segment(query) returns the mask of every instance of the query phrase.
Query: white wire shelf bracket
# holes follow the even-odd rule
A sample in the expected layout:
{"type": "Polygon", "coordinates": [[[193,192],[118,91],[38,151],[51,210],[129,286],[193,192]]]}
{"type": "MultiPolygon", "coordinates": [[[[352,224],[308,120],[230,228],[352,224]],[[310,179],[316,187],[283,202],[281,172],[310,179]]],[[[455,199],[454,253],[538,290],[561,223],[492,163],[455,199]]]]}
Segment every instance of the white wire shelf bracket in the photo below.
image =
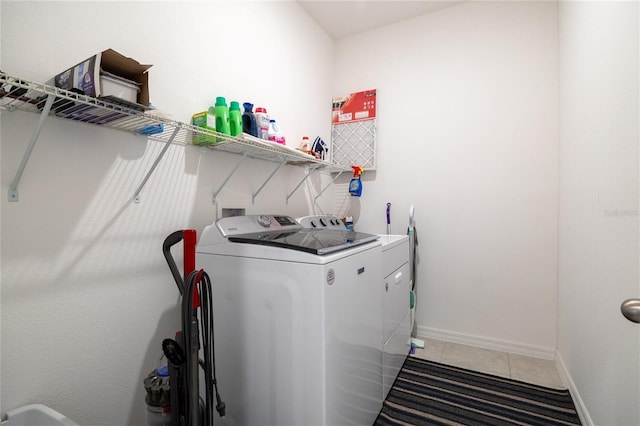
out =
{"type": "MultiPolygon", "coordinates": [[[[253,196],[253,200],[282,165],[309,166],[310,171],[321,169],[331,172],[348,171],[350,167],[321,160],[290,147],[255,138],[245,134],[234,137],[154,114],[153,110],[138,109],[128,104],[118,104],[105,99],[92,97],[46,84],[37,83],[14,77],[0,71],[0,109],[8,111],[24,111],[41,114],[38,122],[9,191],[9,201],[18,201],[18,185],[46,118],[50,116],[72,120],[140,135],[166,144],[134,194],[134,202],[139,202],[139,194],[171,144],[191,145],[194,139],[214,142],[200,146],[214,150],[227,152],[244,156],[238,165],[247,157],[280,164],[253,196]]],[[[231,175],[229,175],[214,195],[214,199],[228,181],[231,175]]]]}
{"type": "Polygon", "coordinates": [[[314,200],[314,204],[318,203],[317,202],[317,199],[332,185],[343,172],[344,171],[339,171],[332,179],[332,181],[328,184],[315,196],[314,200]]]}
{"type": "Polygon", "coordinates": [[[277,166],[266,179],[264,182],[256,191],[252,196],[252,203],[255,204],[255,200],[257,196],[271,179],[276,173],[280,168],[281,166],[285,164],[285,161],[281,161],[277,166]]]}
{"type": "Polygon", "coordinates": [[[40,133],[47,115],[49,112],[53,104],[54,96],[49,94],[44,104],[42,113],[39,118],[26,149],[20,164],[16,172],[15,176],[10,185],[8,196],[9,201],[15,202],[19,201],[19,197],[18,186],[23,173],[40,133]]]}
{"type": "Polygon", "coordinates": [[[137,189],[134,194],[133,198],[135,203],[139,203],[140,199],[140,193],[146,184],[146,183],[156,168],[167,151],[172,142],[179,130],[178,128],[175,128],[173,133],[169,139],[165,143],[165,145],[148,171],[137,189]]]}
{"type": "Polygon", "coordinates": [[[310,167],[308,167],[305,172],[305,176],[303,178],[295,187],[286,197],[286,203],[288,204],[289,199],[293,196],[293,195],[300,187],[310,176],[313,169],[310,167]]]}

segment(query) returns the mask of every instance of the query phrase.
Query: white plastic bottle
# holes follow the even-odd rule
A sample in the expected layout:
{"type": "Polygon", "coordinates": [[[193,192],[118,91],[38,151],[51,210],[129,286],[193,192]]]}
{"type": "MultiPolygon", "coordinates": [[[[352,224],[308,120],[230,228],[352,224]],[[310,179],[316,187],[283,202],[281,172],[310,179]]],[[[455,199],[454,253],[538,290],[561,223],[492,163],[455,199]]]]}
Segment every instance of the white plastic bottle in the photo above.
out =
{"type": "Polygon", "coordinates": [[[263,139],[268,140],[269,124],[269,117],[266,109],[262,107],[257,107],[254,113],[254,116],[256,120],[257,132],[258,133],[257,137],[263,139]]]}
{"type": "Polygon", "coordinates": [[[285,145],[285,138],[282,134],[274,119],[269,120],[268,136],[268,140],[274,142],[285,145]]]}
{"type": "Polygon", "coordinates": [[[302,141],[298,149],[304,152],[307,153],[310,151],[309,141],[309,137],[307,136],[303,136],[302,141]]]}

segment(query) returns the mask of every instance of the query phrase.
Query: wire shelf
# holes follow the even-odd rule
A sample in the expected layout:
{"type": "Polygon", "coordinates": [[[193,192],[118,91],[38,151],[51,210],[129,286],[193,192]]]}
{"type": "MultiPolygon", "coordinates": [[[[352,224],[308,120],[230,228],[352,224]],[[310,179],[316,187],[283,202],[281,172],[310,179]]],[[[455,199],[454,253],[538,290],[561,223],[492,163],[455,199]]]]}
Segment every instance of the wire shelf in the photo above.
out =
{"type": "Polygon", "coordinates": [[[234,137],[174,120],[166,117],[155,115],[153,110],[146,110],[125,103],[121,104],[102,98],[97,98],[55,87],[50,85],[37,83],[14,77],[0,71],[0,109],[11,111],[18,110],[36,113],[42,113],[48,98],[53,96],[54,99],[48,115],[142,135],[154,140],[185,145],[192,144],[194,136],[218,142],[201,146],[211,149],[244,155],[253,158],[274,162],[300,166],[308,166],[313,169],[322,169],[332,172],[346,171],[350,168],[321,160],[290,147],[255,138],[245,134],[234,137]]]}

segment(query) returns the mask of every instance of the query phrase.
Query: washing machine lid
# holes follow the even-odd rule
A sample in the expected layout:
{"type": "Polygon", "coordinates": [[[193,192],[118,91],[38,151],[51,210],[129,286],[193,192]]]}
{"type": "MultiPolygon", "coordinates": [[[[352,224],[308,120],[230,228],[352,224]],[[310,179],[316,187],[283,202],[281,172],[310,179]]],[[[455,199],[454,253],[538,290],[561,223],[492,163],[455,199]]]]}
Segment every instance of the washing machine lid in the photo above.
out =
{"type": "Polygon", "coordinates": [[[365,233],[333,230],[303,229],[290,231],[276,232],[269,231],[260,233],[228,236],[228,240],[232,242],[254,244],[284,248],[306,252],[318,255],[322,255],[332,253],[377,240],[380,236],[365,233]]]}

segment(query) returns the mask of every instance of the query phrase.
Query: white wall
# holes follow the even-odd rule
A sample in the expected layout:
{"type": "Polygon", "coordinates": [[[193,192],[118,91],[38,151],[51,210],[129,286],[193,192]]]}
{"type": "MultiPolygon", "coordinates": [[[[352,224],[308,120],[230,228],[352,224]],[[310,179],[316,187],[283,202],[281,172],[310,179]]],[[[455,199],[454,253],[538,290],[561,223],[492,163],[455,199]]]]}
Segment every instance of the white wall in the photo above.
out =
{"type": "Polygon", "coordinates": [[[624,299],[640,297],[638,216],[640,111],[639,25],[640,21],[638,2],[562,2],[560,6],[560,115],[561,119],[560,180],[559,289],[558,352],[573,382],[574,399],[587,408],[594,425],[640,425],[640,328],[621,316],[620,305],[624,299]]]}
{"type": "MultiPolygon", "coordinates": [[[[174,230],[189,228],[200,230],[215,219],[216,209],[210,198],[240,157],[190,146],[172,146],[142,192],[140,204],[133,204],[130,198],[162,146],[144,138],[58,119],[48,119],[19,186],[20,203],[7,203],[7,192],[37,119],[35,114],[3,111],[2,116],[2,287],[1,412],[36,401],[49,405],[83,425],[144,424],[143,377],[156,366],[161,340],[172,335],[178,326],[178,292],[161,253],[162,240],[174,230]]],[[[303,134],[329,139],[329,108],[334,44],[295,2],[0,2],[2,70],[35,82],[45,82],[57,73],[103,49],[111,48],[150,65],[150,91],[153,104],[184,122],[194,113],[204,110],[219,96],[265,105],[286,131],[289,143],[296,145],[303,134]]],[[[219,196],[221,205],[244,205],[249,212],[280,212],[298,216],[312,213],[308,199],[319,190],[320,178],[315,176],[285,204],[285,197],[303,177],[303,169],[284,166],[251,205],[251,196],[276,165],[248,159],[219,196]]],[[[176,258],[181,265],[181,247],[176,247],[176,258]]]]}
{"type": "MultiPolygon", "coordinates": [[[[289,143],[295,146],[302,135],[329,137],[327,108],[329,96],[377,87],[379,104],[377,171],[365,172],[363,198],[349,200],[358,230],[385,233],[385,203],[392,202],[392,233],[406,233],[408,205],[415,204],[420,244],[418,317],[421,333],[549,355],[556,347],[556,322],[559,351],[595,423],[638,424],[637,392],[619,396],[613,387],[640,373],[613,378],[611,366],[623,358],[593,350],[594,342],[605,343],[619,318],[599,310],[598,300],[616,308],[624,298],[635,296],[614,286],[618,274],[597,268],[596,259],[637,256],[638,231],[630,232],[626,219],[637,220],[637,162],[637,133],[629,114],[637,114],[637,57],[611,60],[609,53],[637,51],[637,3],[624,3],[636,12],[603,13],[598,2],[561,4],[559,20],[556,2],[470,2],[337,42],[333,43],[294,2],[105,2],[0,2],[0,61],[3,71],[40,82],[108,46],[153,66],[150,71],[152,103],[183,121],[210,104],[217,95],[265,104],[286,130],[289,143]],[[562,150],[558,149],[559,35],[563,109],[562,150]],[[593,129],[583,125],[607,110],[614,112],[593,129]],[[620,101],[597,97],[608,86],[620,101]],[[623,161],[622,173],[603,183],[599,179],[619,168],[623,161]],[[622,244],[609,254],[601,242],[622,244]],[[596,227],[595,243],[582,241],[596,227]],[[265,60],[255,54],[258,42],[263,46],[265,60]],[[605,146],[614,150],[613,157],[601,157],[605,146]],[[594,101],[581,110],[584,94],[594,101]],[[605,210],[627,213],[602,217],[605,210]],[[581,112],[566,122],[567,112],[581,112]],[[599,37],[616,28],[610,39],[599,37]],[[558,225],[561,231],[558,267],[558,225]]],[[[138,137],[49,118],[20,184],[20,203],[8,203],[6,194],[37,118],[33,114],[1,112],[2,246],[0,412],[35,401],[48,404],[83,424],[143,424],[143,379],[159,354],[159,342],[178,327],[177,291],[159,250],[164,237],[178,228],[201,229],[217,216],[210,197],[239,158],[194,147],[173,146],[143,191],[140,205],[130,202],[134,191],[162,146],[138,137]]],[[[252,206],[250,197],[274,166],[249,159],[220,195],[220,204],[247,207],[249,212],[277,211],[297,215],[332,209],[329,193],[314,207],[308,202],[323,185],[316,176],[285,205],[284,197],[304,175],[300,168],[281,169],[252,206]]],[[[637,337],[637,326],[623,322],[622,332],[637,337]]],[[[340,184],[333,200],[339,205],[346,187],[340,184]]]]}
{"type": "MultiPolygon", "coordinates": [[[[2,57],[1,53],[2,37],[2,7],[0,7],[0,69],[2,69],[2,57]]],[[[2,341],[2,330],[1,323],[2,301],[1,280],[0,283],[0,344],[2,341]]],[[[0,414],[1,412],[2,390],[2,386],[0,384],[0,414]]],[[[1,376],[2,352],[0,349],[0,378],[1,376]]],[[[2,242],[2,226],[0,226],[0,242],[2,242]]],[[[2,244],[0,243],[0,259],[2,258],[2,244]]],[[[0,223],[2,216],[2,212],[0,209],[0,223]]],[[[0,143],[1,141],[1,127],[0,129],[0,143]]],[[[0,160],[1,158],[1,151],[0,153],[0,160]]],[[[1,269],[1,263],[0,266],[1,269]]]]}
{"type": "Polygon", "coordinates": [[[556,346],[557,202],[558,109],[557,8],[556,2],[468,2],[336,42],[335,94],[373,88],[378,88],[378,162],[376,172],[365,172],[363,198],[352,201],[351,210],[355,215],[357,230],[385,233],[385,205],[392,202],[392,233],[406,233],[409,205],[415,204],[419,246],[417,321],[422,335],[435,335],[495,346],[520,347],[522,351],[552,356],[556,346]]]}

